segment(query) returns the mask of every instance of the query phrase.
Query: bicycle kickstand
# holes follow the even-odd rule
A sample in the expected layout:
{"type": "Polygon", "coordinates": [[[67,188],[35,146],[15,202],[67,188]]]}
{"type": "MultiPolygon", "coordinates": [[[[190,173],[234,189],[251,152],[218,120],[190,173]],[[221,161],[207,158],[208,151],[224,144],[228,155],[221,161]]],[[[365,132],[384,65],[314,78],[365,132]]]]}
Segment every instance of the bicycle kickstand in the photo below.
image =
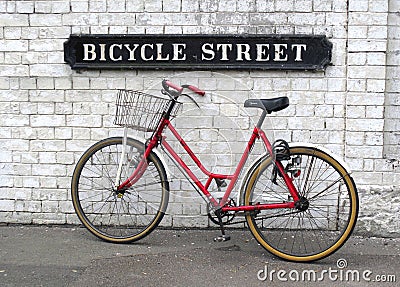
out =
{"type": "Polygon", "coordinates": [[[218,236],[214,238],[214,242],[223,242],[227,241],[231,239],[230,236],[225,234],[225,230],[222,222],[221,211],[220,209],[219,209],[215,211],[216,217],[217,215],[218,220],[222,235],[218,236]]]}

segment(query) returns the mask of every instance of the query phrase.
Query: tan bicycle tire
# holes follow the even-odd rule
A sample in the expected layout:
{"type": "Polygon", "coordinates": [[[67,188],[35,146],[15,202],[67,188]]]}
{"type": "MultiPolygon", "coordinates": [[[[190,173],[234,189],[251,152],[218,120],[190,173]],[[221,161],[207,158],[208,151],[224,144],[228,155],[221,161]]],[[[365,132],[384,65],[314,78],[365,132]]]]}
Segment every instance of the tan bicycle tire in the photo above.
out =
{"type": "MultiPolygon", "coordinates": [[[[354,181],[342,165],[336,160],[326,153],[316,148],[304,147],[297,147],[289,149],[292,155],[298,155],[302,154],[317,157],[325,162],[340,174],[347,189],[349,194],[349,198],[351,202],[349,206],[349,215],[348,222],[346,227],[334,243],[324,250],[312,254],[296,255],[285,252],[268,242],[267,235],[263,235],[256,223],[256,215],[253,213],[246,213],[246,220],[249,228],[258,243],[268,251],[273,254],[285,260],[301,262],[308,262],[318,260],[330,255],[338,250],[346,241],[350,236],[355,226],[358,213],[358,197],[356,187],[354,181]]],[[[252,172],[245,188],[244,201],[244,205],[251,205],[250,199],[260,174],[264,170],[273,163],[271,157],[265,157],[252,172]]]]}
{"type": "MultiPolygon", "coordinates": [[[[130,234],[122,236],[115,236],[103,231],[93,223],[83,209],[79,195],[79,182],[82,170],[83,170],[85,165],[98,151],[113,145],[122,145],[122,137],[114,137],[105,139],[94,144],[84,153],[77,163],[72,177],[71,186],[71,192],[73,205],[76,213],[79,219],[86,228],[94,235],[103,240],[114,243],[127,243],[136,241],[150,234],[158,225],[164,216],[168,204],[169,192],[169,184],[164,166],[155,153],[151,152],[148,158],[148,162],[154,164],[154,168],[159,173],[161,189],[159,190],[160,196],[160,201],[158,209],[153,218],[150,219],[149,223],[134,234],[130,234]]],[[[128,146],[133,146],[137,148],[143,148],[143,143],[134,139],[128,138],[127,141],[128,146]]]]}

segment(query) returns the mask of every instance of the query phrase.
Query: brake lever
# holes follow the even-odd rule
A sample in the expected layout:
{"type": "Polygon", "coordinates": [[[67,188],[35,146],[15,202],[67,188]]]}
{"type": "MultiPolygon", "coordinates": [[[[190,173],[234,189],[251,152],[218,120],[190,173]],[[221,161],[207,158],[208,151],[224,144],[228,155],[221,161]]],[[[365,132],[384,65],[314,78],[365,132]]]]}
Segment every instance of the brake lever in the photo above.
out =
{"type": "MultiPolygon", "coordinates": [[[[199,109],[201,109],[199,105],[194,99],[194,98],[190,96],[187,94],[181,94],[181,96],[185,96],[189,98],[199,109]]],[[[166,90],[162,89],[161,92],[163,95],[167,95],[168,96],[172,99],[174,99],[173,96],[170,95],[166,90]]]]}
{"type": "Polygon", "coordinates": [[[199,105],[194,99],[194,98],[187,94],[181,94],[181,96],[185,96],[189,98],[199,109],[201,109],[199,105]]]}

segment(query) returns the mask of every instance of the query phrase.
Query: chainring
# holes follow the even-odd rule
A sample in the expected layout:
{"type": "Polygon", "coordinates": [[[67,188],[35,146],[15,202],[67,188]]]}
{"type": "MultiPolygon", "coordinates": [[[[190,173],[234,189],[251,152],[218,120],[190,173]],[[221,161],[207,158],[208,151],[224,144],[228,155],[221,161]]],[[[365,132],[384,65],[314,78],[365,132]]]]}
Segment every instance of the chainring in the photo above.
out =
{"type": "MultiPolygon", "coordinates": [[[[221,212],[221,216],[222,224],[225,224],[223,225],[230,223],[235,218],[236,214],[237,213],[233,211],[229,211],[227,212],[221,212]]],[[[211,203],[210,202],[207,206],[207,210],[208,210],[207,214],[210,220],[217,225],[219,225],[220,224],[218,218],[215,214],[211,205],[211,203]]],[[[231,198],[229,198],[228,202],[223,206],[235,207],[237,206],[235,201],[231,198]]],[[[218,199],[221,200],[221,199],[222,198],[218,199]]]]}

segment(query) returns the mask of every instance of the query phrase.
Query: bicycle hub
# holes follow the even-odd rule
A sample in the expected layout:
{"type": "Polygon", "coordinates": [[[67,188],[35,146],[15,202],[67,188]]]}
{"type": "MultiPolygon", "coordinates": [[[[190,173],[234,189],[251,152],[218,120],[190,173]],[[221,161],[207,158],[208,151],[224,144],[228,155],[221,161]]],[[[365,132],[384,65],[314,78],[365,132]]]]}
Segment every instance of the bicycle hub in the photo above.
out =
{"type": "Polygon", "coordinates": [[[308,199],[304,197],[300,197],[298,201],[295,202],[295,208],[301,211],[306,211],[309,207],[309,203],[308,199]]]}

